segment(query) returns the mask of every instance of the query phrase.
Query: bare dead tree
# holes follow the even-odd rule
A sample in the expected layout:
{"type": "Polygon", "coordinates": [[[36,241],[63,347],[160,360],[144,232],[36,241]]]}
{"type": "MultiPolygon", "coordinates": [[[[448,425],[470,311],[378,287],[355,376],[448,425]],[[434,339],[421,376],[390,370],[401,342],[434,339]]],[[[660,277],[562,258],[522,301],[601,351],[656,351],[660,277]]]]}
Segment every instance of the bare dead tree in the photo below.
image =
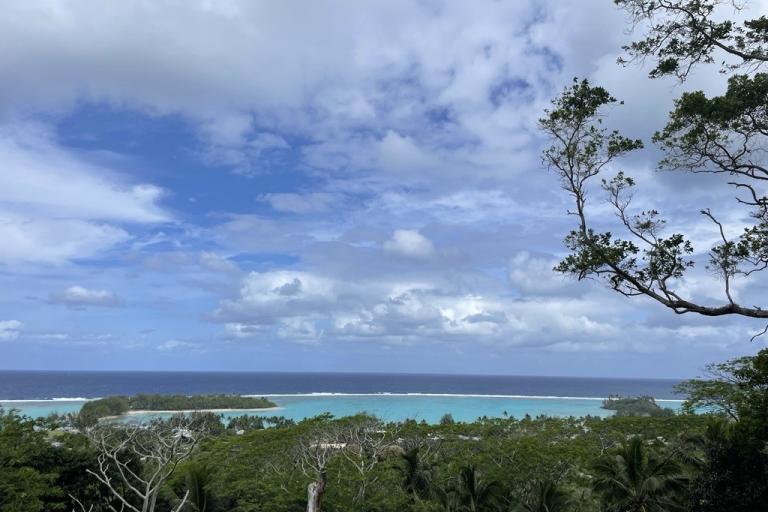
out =
{"type": "Polygon", "coordinates": [[[343,447],[336,444],[334,440],[321,431],[317,431],[301,438],[294,449],[294,459],[297,466],[305,476],[314,479],[307,486],[307,512],[320,512],[322,508],[322,503],[327,483],[328,466],[332,460],[343,447]]]}
{"type": "Polygon", "coordinates": [[[75,506],[72,511],[73,512],[92,512],[93,510],[93,505],[91,505],[86,509],[85,505],[78,499],[74,496],[71,494],[69,494],[70,499],[74,502],[75,506]]]}
{"type": "MultiPolygon", "coordinates": [[[[187,427],[183,420],[177,422],[172,426],[160,422],[148,424],[107,424],[98,426],[89,432],[89,437],[99,453],[97,460],[97,470],[86,470],[91,475],[108,489],[119,505],[119,509],[110,503],[106,505],[114,512],[154,512],[159,494],[163,486],[173,474],[179,464],[190,456],[203,435],[187,427]]],[[[187,502],[188,490],[177,505],[173,508],[173,512],[179,512],[187,502]]]]}
{"type": "Polygon", "coordinates": [[[337,432],[337,439],[345,445],[345,449],[341,450],[341,454],[357,472],[359,480],[358,491],[354,499],[355,504],[361,504],[365,499],[368,486],[375,484],[377,477],[373,476],[373,470],[378,463],[389,454],[391,454],[394,447],[392,439],[396,437],[396,433],[386,428],[379,420],[372,418],[340,428],[337,432]]]}
{"type": "Polygon", "coordinates": [[[328,468],[332,461],[338,458],[345,460],[355,471],[359,480],[358,490],[354,499],[358,504],[364,500],[368,489],[376,480],[372,475],[373,469],[396,446],[393,440],[396,436],[379,421],[374,418],[340,423],[329,423],[318,427],[299,439],[294,451],[294,461],[301,472],[312,479],[307,488],[307,512],[320,512],[328,481],[328,468]]]}

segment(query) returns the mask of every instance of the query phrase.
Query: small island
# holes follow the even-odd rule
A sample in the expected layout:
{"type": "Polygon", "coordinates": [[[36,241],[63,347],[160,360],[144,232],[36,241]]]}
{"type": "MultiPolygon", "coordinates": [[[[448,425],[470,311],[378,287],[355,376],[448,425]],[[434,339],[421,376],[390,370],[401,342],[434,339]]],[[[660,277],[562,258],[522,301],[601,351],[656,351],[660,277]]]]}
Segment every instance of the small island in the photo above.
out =
{"type": "Polygon", "coordinates": [[[86,402],[81,409],[78,415],[78,421],[82,427],[96,424],[102,418],[121,416],[126,414],[144,412],[182,412],[228,410],[250,410],[274,408],[278,405],[263,397],[262,398],[223,394],[186,396],[182,395],[139,394],[131,396],[111,396],[86,402]]]}
{"type": "Polygon", "coordinates": [[[614,410],[617,417],[635,416],[654,417],[665,417],[674,415],[674,410],[667,408],[663,408],[658,405],[653,397],[649,396],[627,397],[623,397],[619,395],[612,395],[603,401],[602,408],[608,410],[614,410]]]}

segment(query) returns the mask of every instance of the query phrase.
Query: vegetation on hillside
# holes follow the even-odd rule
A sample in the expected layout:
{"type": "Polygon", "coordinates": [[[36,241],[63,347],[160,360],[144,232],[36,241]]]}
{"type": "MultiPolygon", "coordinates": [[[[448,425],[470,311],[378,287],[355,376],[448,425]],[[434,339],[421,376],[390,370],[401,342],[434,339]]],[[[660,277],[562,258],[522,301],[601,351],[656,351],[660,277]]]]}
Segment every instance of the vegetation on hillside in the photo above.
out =
{"type": "MultiPolygon", "coordinates": [[[[224,424],[221,416],[207,411],[152,421],[138,428],[122,423],[101,423],[79,432],[62,428],[62,418],[28,419],[11,412],[0,414],[0,509],[24,512],[80,509],[74,499],[96,512],[120,508],[120,494],[130,489],[129,483],[141,491],[121,497],[140,510],[144,502],[152,504],[147,510],[203,511],[361,511],[497,511],[640,512],[644,511],[741,512],[760,510],[768,496],[768,348],[757,355],[717,365],[715,379],[687,381],[688,398],[681,414],[570,418],[480,418],[472,423],[444,421],[433,426],[413,421],[387,423],[366,415],[337,419],[327,414],[295,423],[280,417],[257,419],[243,415],[224,424]],[[160,469],[164,480],[149,493],[133,484],[160,469]],[[148,458],[127,456],[131,453],[154,453],[158,445],[165,462],[159,465],[148,458]],[[705,414],[690,414],[706,405],[705,414]]],[[[646,404],[647,400],[623,402],[615,398],[612,404],[646,404]]]]}

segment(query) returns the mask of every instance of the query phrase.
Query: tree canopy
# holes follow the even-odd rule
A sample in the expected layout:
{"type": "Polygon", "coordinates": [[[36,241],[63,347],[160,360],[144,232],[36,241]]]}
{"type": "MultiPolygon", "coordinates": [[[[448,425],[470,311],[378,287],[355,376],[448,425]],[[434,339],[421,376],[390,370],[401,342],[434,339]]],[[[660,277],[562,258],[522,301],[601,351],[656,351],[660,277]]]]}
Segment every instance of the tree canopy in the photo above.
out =
{"type": "Polygon", "coordinates": [[[754,278],[768,267],[768,199],[763,188],[768,180],[768,162],[764,153],[768,147],[768,75],[758,69],[768,58],[768,19],[764,16],[739,23],[728,21],[727,7],[740,11],[740,4],[715,0],[616,0],[616,4],[625,10],[642,38],[625,46],[627,54],[620,62],[653,61],[650,78],[672,75],[683,81],[700,64],[719,64],[722,72],[729,75],[726,93],[711,98],[701,91],[686,91],[676,102],[666,125],[651,137],[664,154],[658,169],[724,175],[736,196],[735,206],[746,208],[751,220],[739,233],[730,233],[721,219],[725,214],[702,204],[700,212],[719,234],[717,242],[707,248],[709,256],[706,268],[722,282],[722,301],[713,305],[687,295],[680,282],[696,263],[689,233],[666,233],[666,220],[657,209],[634,210],[632,202],[637,186],[636,180],[616,168],[619,158],[644,147],[644,143],[603,126],[606,110],[620,103],[605,89],[586,80],[577,80],[552,102],[539,124],[551,143],[543,152],[543,162],[560,176],[561,185],[573,198],[577,227],[564,240],[570,252],[555,269],[580,278],[604,279],[612,289],[627,296],[647,296],[679,314],[691,312],[707,316],[737,315],[768,320],[764,305],[739,303],[732,287],[735,279],[754,278]],[[619,220],[621,235],[595,229],[588,195],[593,183],[599,186],[619,220]]]}

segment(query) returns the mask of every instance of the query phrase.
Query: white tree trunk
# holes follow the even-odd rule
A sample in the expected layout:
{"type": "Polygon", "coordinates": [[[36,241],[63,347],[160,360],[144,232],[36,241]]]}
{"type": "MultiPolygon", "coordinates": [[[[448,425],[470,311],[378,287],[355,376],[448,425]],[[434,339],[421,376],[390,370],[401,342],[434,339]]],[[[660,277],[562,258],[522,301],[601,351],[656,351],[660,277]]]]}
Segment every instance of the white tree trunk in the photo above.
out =
{"type": "Polygon", "coordinates": [[[318,480],[310,483],[307,489],[308,493],[307,506],[306,512],[321,512],[321,503],[325,488],[326,482],[326,477],[325,473],[321,473],[318,478],[318,480]]]}

